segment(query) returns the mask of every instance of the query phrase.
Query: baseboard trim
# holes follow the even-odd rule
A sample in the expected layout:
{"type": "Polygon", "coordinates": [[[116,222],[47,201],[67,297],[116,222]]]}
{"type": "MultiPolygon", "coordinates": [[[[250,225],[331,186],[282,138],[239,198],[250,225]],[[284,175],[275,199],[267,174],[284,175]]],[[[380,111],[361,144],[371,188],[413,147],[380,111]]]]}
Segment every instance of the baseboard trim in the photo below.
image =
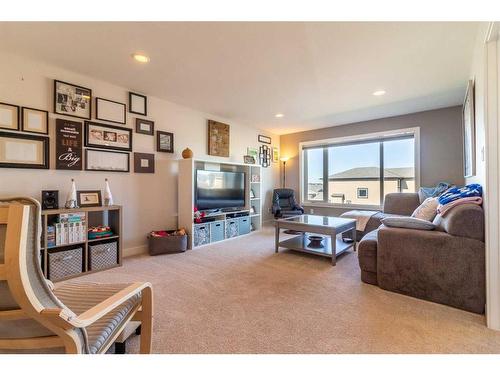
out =
{"type": "Polygon", "coordinates": [[[137,255],[146,254],[148,253],[148,249],[147,245],[144,245],[140,246],[129,248],[124,249],[122,255],[124,258],[133,256],[137,255]]]}

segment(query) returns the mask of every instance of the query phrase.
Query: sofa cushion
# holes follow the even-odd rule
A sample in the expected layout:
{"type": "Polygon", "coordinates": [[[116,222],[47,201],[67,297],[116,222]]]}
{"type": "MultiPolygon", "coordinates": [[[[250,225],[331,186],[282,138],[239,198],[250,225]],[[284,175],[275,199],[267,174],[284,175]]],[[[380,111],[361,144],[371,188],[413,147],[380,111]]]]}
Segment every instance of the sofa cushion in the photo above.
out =
{"type": "Polygon", "coordinates": [[[359,243],[357,248],[358,252],[358,259],[361,270],[371,272],[377,272],[377,240],[378,230],[373,230],[365,235],[359,243]]]}
{"type": "Polygon", "coordinates": [[[435,229],[436,225],[429,221],[416,218],[412,217],[389,217],[382,219],[382,223],[388,227],[403,228],[421,230],[431,230],[435,229]]]}
{"type": "Polygon", "coordinates": [[[484,211],[480,206],[473,204],[466,204],[457,206],[448,212],[445,217],[437,215],[433,222],[436,226],[437,230],[445,232],[455,236],[464,237],[479,240],[484,242],[484,211]]]}
{"type": "Polygon", "coordinates": [[[434,197],[431,197],[424,200],[421,205],[417,207],[411,216],[416,218],[431,221],[435,218],[436,214],[437,216],[438,199],[434,197]]]}
{"type": "Polygon", "coordinates": [[[406,216],[410,216],[413,212],[420,204],[419,197],[417,193],[390,193],[385,195],[384,202],[384,207],[383,212],[387,214],[394,214],[406,216]]]}

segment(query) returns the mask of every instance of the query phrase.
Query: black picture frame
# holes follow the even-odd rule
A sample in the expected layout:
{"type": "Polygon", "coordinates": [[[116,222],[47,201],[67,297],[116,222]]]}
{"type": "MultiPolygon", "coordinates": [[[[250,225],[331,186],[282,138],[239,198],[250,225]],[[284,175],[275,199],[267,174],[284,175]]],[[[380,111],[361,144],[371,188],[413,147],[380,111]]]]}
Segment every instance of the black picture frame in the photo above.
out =
{"type": "Polygon", "coordinates": [[[88,88],[70,83],[58,80],[54,80],[54,113],[62,115],[67,116],[84,119],[91,120],[92,112],[92,90],[88,88]],[[89,92],[89,96],[88,103],[89,107],[88,116],[80,116],[72,114],[66,111],[59,111],[57,107],[58,98],[57,85],[59,83],[75,87],[76,88],[88,91],[89,92]]]}
{"type": "Polygon", "coordinates": [[[258,142],[266,144],[271,144],[272,142],[272,141],[271,137],[263,135],[258,135],[258,142]]]}
{"type": "Polygon", "coordinates": [[[244,163],[247,164],[255,164],[256,162],[254,157],[250,155],[245,155],[243,156],[244,160],[244,163]]]}
{"type": "Polygon", "coordinates": [[[153,153],[142,153],[134,152],[134,173],[145,173],[154,174],[155,172],[155,154],[153,153]],[[148,166],[142,166],[141,164],[142,160],[147,160],[148,162],[148,166]]]}
{"type": "Polygon", "coordinates": [[[0,161],[0,168],[11,168],[34,169],[50,169],[50,141],[49,137],[43,136],[39,136],[28,134],[5,132],[0,132],[0,138],[11,138],[28,140],[39,141],[43,142],[43,154],[44,160],[43,164],[36,164],[14,163],[4,162],[0,161]]]}
{"type": "Polygon", "coordinates": [[[0,124],[0,129],[3,129],[13,131],[20,131],[21,127],[20,108],[20,106],[8,103],[2,102],[0,102],[0,106],[12,107],[16,112],[17,119],[15,128],[9,127],[4,126],[0,124]]]}
{"type": "Polygon", "coordinates": [[[129,92],[129,112],[135,114],[146,116],[147,116],[147,96],[140,94],[132,92],[129,92]],[[144,99],[144,109],[141,113],[141,111],[134,111],[132,104],[133,96],[139,97],[144,99]]]}
{"type": "Polygon", "coordinates": [[[135,132],[141,134],[149,135],[153,136],[154,134],[154,121],[147,120],[138,118],[136,118],[135,121],[135,132]],[[146,124],[150,126],[150,131],[145,131],[141,129],[141,124],[146,124]]]}
{"type": "Polygon", "coordinates": [[[157,145],[157,152],[161,152],[174,153],[174,134],[170,132],[158,131],[157,132],[157,137],[156,141],[157,145]],[[170,147],[165,149],[161,147],[161,143],[160,140],[162,136],[166,136],[171,138],[170,143],[170,147]]]}
{"type": "Polygon", "coordinates": [[[77,203],[78,207],[98,207],[102,206],[102,200],[101,191],[99,190],[78,190],[77,193],[77,203]],[[85,204],[85,203],[81,201],[81,194],[97,194],[98,202],[99,203],[93,204],[85,204]]]}
{"type": "MultiPolygon", "coordinates": [[[[132,151],[133,144],[132,129],[123,127],[94,122],[92,121],[85,121],[84,139],[85,147],[90,147],[94,148],[114,150],[123,151],[132,151]],[[114,131],[127,132],[129,137],[129,142],[128,147],[119,147],[117,146],[94,143],[92,143],[90,135],[90,131],[92,126],[100,127],[109,129],[112,133],[114,129],[114,131]]],[[[112,143],[118,143],[117,141],[112,143]]]]}
{"type": "Polygon", "coordinates": [[[121,124],[126,124],[126,104],[124,103],[119,102],[99,97],[95,97],[96,111],[96,117],[94,117],[98,120],[104,121],[121,124]],[[108,118],[102,117],[99,111],[99,102],[106,102],[121,106],[123,107],[123,121],[118,121],[108,118]]]}
{"type": "Polygon", "coordinates": [[[34,108],[26,107],[22,107],[21,110],[21,130],[26,133],[41,134],[49,135],[49,113],[48,111],[34,108]],[[44,114],[45,116],[45,131],[43,132],[31,131],[26,129],[27,125],[25,123],[25,110],[40,112],[44,114]]]}
{"type": "Polygon", "coordinates": [[[97,149],[85,149],[85,160],[84,167],[85,171],[107,172],[126,173],[130,172],[130,153],[127,152],[113,151],[97,149]],[[125,170],[107,169],[94,169],[90,168],[88,164],[89,160],[89,152],[111,153],[112,154],[123,154],[127,156],[127,169],[125,170]]]}

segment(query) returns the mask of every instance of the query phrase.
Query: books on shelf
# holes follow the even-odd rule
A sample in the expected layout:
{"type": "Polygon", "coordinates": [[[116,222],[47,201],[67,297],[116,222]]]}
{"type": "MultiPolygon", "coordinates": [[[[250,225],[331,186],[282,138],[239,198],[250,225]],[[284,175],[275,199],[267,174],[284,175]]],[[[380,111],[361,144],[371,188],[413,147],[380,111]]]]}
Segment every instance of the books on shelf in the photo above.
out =
{"type": "Polygon", "coordinates": [[[52,225],[47,227],[47,246],[51,247],[82,242],[86,241],[86,234],[87,236],[85,213],[81,212],[79,213],[70,213],[60,214],[57,222],[52,225]]]}

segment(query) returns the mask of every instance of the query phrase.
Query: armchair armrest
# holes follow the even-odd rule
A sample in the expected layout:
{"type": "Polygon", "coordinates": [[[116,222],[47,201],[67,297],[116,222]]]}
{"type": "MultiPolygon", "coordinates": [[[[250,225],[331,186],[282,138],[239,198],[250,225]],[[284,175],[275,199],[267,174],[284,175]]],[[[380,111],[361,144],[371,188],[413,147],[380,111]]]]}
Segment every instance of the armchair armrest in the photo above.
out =
{"type": "Polygon", "coordinates": [[[390,193],[385,195],[383,208],[383,212],[389,214],[394,214],[399,215],[410,216],[413,212],[420,204],[419,197],[417,193],[390,193]]]}
{"type": "Polygon", "coordinates": [[[137,282],[128,286],[112,296],[101,302],[79,315],[74,314],[70,309],[45,309],[41,311],[42,315],[50,320],[55,324],[63,329],[78,328],[84,328],[94,323],[98,320],[129,299],[136,294],[146,289],[151,289],[152,285],[148,282],[137,282]]]}

